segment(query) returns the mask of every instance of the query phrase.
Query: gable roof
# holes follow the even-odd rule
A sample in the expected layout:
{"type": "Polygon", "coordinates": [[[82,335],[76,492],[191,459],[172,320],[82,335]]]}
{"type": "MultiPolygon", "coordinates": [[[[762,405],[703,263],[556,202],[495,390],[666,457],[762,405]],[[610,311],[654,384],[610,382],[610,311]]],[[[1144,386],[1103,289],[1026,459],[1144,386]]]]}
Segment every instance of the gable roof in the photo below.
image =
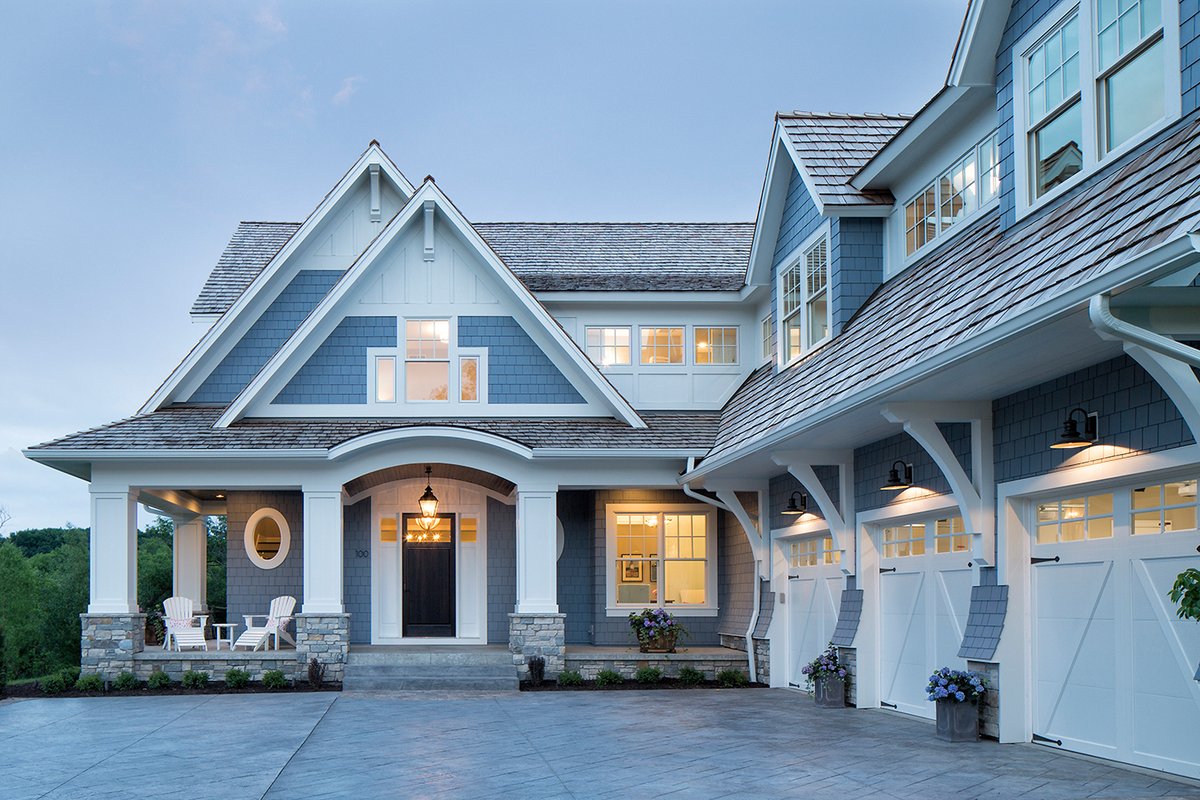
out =
{"type": "Polygon", "coordinates": [[[1097,285],[1109,286],[1112,273],[1161,245],[1193,253],[1189,234],[1200,229],[1200,114],[1194,114],[1095,176],[1059,203],[1003,231],[995,208],[958,235],[884,284],[858,312],[843,332],[796,364],[773,375],[769,365],[753,373],[724,407],[716,444],[698,469],[704,473],[736,457],[805,429],[956,358],[1053,314],[1084,304],[1097,285]],[[921,319],[920,332],[900,339],[895,320],[921,319]]]}
{"type": "Polygon", "coordinates": [[[796,111],[777,114],[777,121],[798,163],[799,170],[823,213],[826,207],[890,205],[895,201],[887,190],[860,190],[850,185],[850,179],[911,119],[908,115],[824,113],[796,111]]]}
{"type": "Polygon", "coordinates": [[[584,379],[609,406],[616,416],[634,428],[646,425],[634,409],[545,308],[520,281],[429,176],[379,233],[322,300],[225,410],[216,423],[219,427],[227,427],[246,413],[247,409],[281,372],[302,343],[313,337],[321,324],[371,268],[377,256],[428,207],[439,211],[450,226],[457,231],[517,301],[532,316],[584,379]]]}
{"type": "MultiPolygon", "coordinates": [[[[616,223],[502,222],[498,223],[474,223],[474,227],[527,287],[534,291],[738,291],[743,284],[754,230],[753,222],[715,223],[616,223]]],[[[191,314],[220,314],[229,308],[300,225],[292,222],[241,222],[193,305],[191,314]]]]}

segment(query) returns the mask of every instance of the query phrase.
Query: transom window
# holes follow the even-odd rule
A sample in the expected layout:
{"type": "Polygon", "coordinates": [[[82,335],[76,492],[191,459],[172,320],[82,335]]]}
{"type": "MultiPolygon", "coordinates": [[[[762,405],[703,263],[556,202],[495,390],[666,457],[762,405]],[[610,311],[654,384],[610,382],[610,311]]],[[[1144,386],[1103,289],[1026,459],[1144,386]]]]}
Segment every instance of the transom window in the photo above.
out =
{"type": "Polygon", "coordinates": [[[1133,488],[1131,498],[1132,511],[1131,520],[1131,532],[1135,535],[1166,533],[1178,531],[1194,531],[1197,527],[1197,479],[1189,479],[1133,488]]]}
{"type": "Polygon", "coordinates": [[[930,544],[928,537],[932,534],[932,552],[936,554],[947,554],[968,552],[970,545],[963,518],[959,514],[886,527],[882,530],[883,554],[884,558],[901,558],[926,555],[929,551],[930,544]]]}
{"type": "Polygon", "coordinates": [[[641,607],[668,606],[675,610],[715,607],[715,527],[712,513],[701,508],[685,511],[685,506],[665,507],[660,510],[641,506],[631,507],[644,510],[624,510],[630,507],[610,507],[608,514],[609,602],[611,607],[641,607]]]}
{"type": "Polygon", "coordinates": [[[789,563],[792,568],[811,567],[821,565],[832,565],[840,563],[840,552],[833,548],[833,541],[831,536],[805,538],[790,544],[789,563]]]}
{"type": "Polygon", "coordinates": [[[964,519],[960,516],[956,516],[946,519],[939,519],[935,521],[934,533],[935,553],[965,552],[969,550],[969,537],[965,532],[964,519]]]}
{"type": "Polygon", "coordinates": [[[407,401],[449,401],[450,364],[449,357],[449,320],[405,320],[405,393],[407,401]]]}
{"type": "Polygon", "coordinates": [[[729,365],[738,363],[738,329],[734,327],[695,327],[694,332],[694,363],[698,365],[729,365]]]}
{"type": "Polygon", "coordinates": [[[961,156],[936,180],[920,191],[905,207],[905,255],[912,255],[924,246],[998,197],[1000,185],[999,133],[991,133],[961,156]]]}
{"type": "Polygon", "coordinates": [[[586,332],[586,348],[589,358],[596,364],[603,367],[616,366],[627,366],[631,364],[631,329],[627,327],[587,327],[586,332]]]}
{"type": "Polygon", "coordinates": [[[684,329],[680,327],[642,327],[640,331],[640,362],[644,365],[684,364],[684,329]]]}
{"type": "Polygon", "coordinates": [[[883,532],[883,554],[885,558],[891,558],[924,555],[926,551],[926,527],[924,523],[914,523],[903,525],[884,527],[883,532]]]}
{"type": "Polygon", "coordinates": [[[780,277],[780,306],[786,361],[790,362],[800,357],[804,352],[828,338],[829,332],[828,284],[829,260],[828,236],[823,231],[817,239],[805,248],[797,261],[783,271],[780,277]]]}
{"type": "Polygon", "coordinates": [[[1114,495],[1110,492],[1042,502],[1037,505],[1037,544],[1071,542],[1111,538],[1113,534],[1113,505],[1114,495]]]}

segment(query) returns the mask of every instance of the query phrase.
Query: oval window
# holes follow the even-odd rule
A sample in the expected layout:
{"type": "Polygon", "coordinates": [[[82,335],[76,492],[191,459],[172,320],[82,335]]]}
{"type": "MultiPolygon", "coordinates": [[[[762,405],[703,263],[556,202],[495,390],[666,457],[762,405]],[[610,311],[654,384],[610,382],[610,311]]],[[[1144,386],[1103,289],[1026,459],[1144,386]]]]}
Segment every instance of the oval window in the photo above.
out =
{"type": "Polygon", "coordinates": [[[253,513],[247,521],[245,532],[245,548],[250,561],[261,569],[272,569],[280,565],[286,558],[290,545],[290,530],[286,520],[280,512],[271,508],[263,508],[253,513]]]}

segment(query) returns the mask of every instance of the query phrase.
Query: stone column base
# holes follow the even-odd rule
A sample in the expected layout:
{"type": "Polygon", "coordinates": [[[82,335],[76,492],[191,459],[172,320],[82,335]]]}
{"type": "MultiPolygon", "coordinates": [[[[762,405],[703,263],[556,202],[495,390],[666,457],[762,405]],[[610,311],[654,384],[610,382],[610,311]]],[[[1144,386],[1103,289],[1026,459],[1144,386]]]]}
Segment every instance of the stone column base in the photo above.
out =
{"type": "Polygon", "coordinates": [[[545,660],[545,674],[547,678],[555,678],[563,671],[565,663],[565,613],[524,614],[509,613],[510,635],[509,648],[521,679],[527,679],[529,675],[528,660],[538,655],[545,660]]]}
{"type": "Polygon", "coordinates": [[[297,663],[296,680],[305,682],[308,678],[308,664],[311,658],[315,658],[326,667],[325,680],[339,683],[344,680],[345,666],[349,649],[349,613],[334,614],[296,614],[296,653],[297,663]]]}
{"type": "Polygon", "coordinates": [[[94,614],[84,613],[79,615],[81,620],[81,674],[98,674],[106,680],[112,680],[122,672],[134,672],[133,654],[144,650],[146,615],[142,613],[118,614],[94,614]]]}
{"type": "Polygon", "coordinates": [[[846,699],[849,706],[857,707],[857,648],[837,647],[839,663],[847,670],[847,689],[846,699]]]}
{"type": "Polygon", "coordinates": [[[983,737],[999,739],[1000,683],[999,664],[994,662],[984,662],[967,660],[967,669],[983,674],[986,678],[987,686],[980,709],[980,732],[983,737]]]}

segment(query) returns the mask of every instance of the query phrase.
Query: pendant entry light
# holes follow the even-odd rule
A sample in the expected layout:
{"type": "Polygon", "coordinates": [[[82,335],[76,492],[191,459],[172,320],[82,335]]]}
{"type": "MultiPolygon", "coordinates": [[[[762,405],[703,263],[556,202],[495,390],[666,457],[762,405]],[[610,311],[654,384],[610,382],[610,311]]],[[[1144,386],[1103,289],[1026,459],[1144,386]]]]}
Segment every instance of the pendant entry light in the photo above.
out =
{"type": "Polygon", "coordinates": [[[1088,447],[1095,443],[1098,437],[1097,415],[1091,414],[1081,407],[1077,407],[1070,412],[1064,422],[1062,430],[1058,437],[1050,446],[1054,449],[1074,449],[1088,447]],[[1082,415],[1084,426],[1084,431],[1080,433],[1076,419],[1077,414],[1082,415]]]}
{"type": "MultiPolygon", "coordinates": [[[[425,533],[433,530],[437,525],[439,521],[437,514],[439,503],[437,496],[433,492],[430,483],[432,468],[426,465],[425,471],[427,482],[424,492],[418,501],[420,516],[415,520],[425,533]]],[[[440,534],[434,533],[432,538],[436,541],[440,539],[440,534]]],[[[427,540],[427,535],[423,534],[419,537],[423,541],[427,540]]]]}
{"type": "Polygon", "coordinates": [[[881,488],[882,490],[893,491],[898,491],[907,489],[911,487],[913,479],[913,466],[897,459],[891,467],[887,481],[881,488]],[[901,471],[903,471],[903,478],[901,478],[901,471]]]}
{"type": "Polygon", "coordinates": [[[808,495],[800,491],[794,491],[790,497],[786,508],[780,513],[790,516],[804,516],[809,513],[807,507],[808,495]],[[797,505],[797,496],[799,496],[799,502],[797,505]]]}

